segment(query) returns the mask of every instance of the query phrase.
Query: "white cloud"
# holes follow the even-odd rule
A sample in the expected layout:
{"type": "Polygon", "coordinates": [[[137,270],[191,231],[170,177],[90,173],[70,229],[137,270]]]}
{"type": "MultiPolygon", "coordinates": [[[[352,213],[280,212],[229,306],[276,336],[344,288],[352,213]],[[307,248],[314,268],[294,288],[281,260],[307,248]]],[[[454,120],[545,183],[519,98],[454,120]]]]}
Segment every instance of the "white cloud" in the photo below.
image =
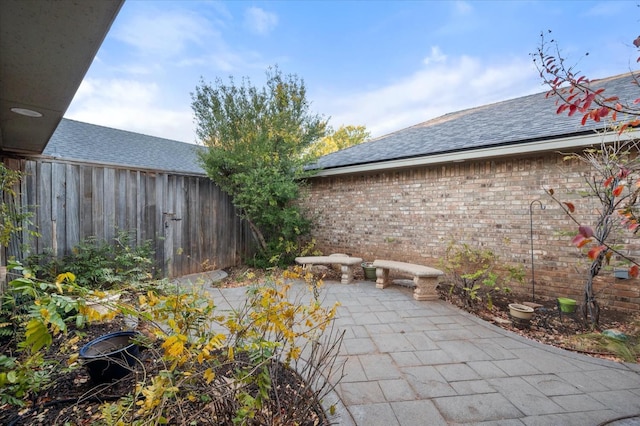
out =
{"type": "Polygon", "coordinates": [[[161,102],[162,92],[155,83],[144,83],[133,80],[115,80],[84,79],[65,117],[84,122],[165,138],[192,143],[195,141],[194,127],[190,105],[183,109],[163,107],[161,102]]]}
{"type": "Polygon", "coordinates": [[[123,23],[114,32],[114,37],[137,48],[139,52],[143,52],[146,56],[163,57],[170,57],[183,53],[190,44],[200,45],[218,37],[212,26],[206,19],[183,10],[184,11],[157,11],[132,15],[131,19],[123,23]]]}
{"type": "Polygon", "coordinates": [[[417,71],[383,87],[368,92],[346,93],[338,97],[318,99],[314,102],[315,107],[331,116],[331,125],[336,128],[343,124],[365,125],[374,137],[379,136],[426,121],[444,114],[520,96],[543,91],[534,68],[529,60],[516,58],[500,63],[485,64],[480,59],[468,56],[449,58],[436,49],[417,71]],[[433,62],[433,57],[440,59],[433,62]]]}
{"type": "Polygon", "coordinates": [[[430,56],[429,56],[423,60],[424,65],[428,65],[431,63],[438,63],[445,62],[446,60],[446,55],[443,54],[441,50],[438,46],[435,46],[431,47],[431,52],[430,56]]]}
{"type": "Polygon", "coordinates": [[[257,34],[264,35],[272,31],[278,25],[278,17],[276,14],[269,12],[257,7],[249,7],[245,13],[245,26],[251,31],[257,34]]]}

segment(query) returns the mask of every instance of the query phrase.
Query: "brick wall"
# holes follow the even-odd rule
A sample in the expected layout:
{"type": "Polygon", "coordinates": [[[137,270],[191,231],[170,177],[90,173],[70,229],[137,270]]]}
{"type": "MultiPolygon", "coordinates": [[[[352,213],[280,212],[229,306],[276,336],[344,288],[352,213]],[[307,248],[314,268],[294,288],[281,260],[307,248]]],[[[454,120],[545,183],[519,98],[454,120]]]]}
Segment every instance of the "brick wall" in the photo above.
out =
{"type": "MultiPolygon", "coordinates": [[[[594,211],[596,204],[580,196],[579,190],[584,188],[585,166],[578,161],[566,162],[560,154],[548,154],[533,157],[467,162],[367,174],[331,177],[317,177],[312,180],[303,204],[315,220],[313,235],[322,253],[347,253],[367,260],[388,259],[423,264],[436,267],[449,242],[453,240],[492,250],[506,263],[523,265],[527,273],[525,284],[518,288],[524,300],[530,300],[532,291],[531,266],[531,240],[533,245],[536,296],[571,297],[580,301],[588,264],[587,260],[570,242],[577,228],[546,194],[543,188],[553,188],[561,200],[573,201],[577,208],[579,221],[586,224],[594,221],[587,214],[594,211]],[[537,203],[530,204],[539,199],[544,209],[537,203]]],[[[635,311],[640,309],[640,282],[634,279],[622,280],[614,278],[612,270],[604,270],[596,280],[595,288],[602,304],[635,311]]],[[[640,255],[639,246],[634,246],[630,254],[640,255]]]]}

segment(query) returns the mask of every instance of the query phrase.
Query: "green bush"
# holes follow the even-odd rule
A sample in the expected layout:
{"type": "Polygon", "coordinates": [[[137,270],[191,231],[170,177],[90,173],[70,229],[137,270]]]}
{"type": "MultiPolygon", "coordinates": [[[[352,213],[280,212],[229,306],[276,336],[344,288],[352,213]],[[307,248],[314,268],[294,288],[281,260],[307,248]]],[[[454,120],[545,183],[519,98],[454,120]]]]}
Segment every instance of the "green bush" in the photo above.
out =
{"type": "Polygon", "coordinates": [[[502,265],[498,257],[492,250],[475,248],[465,243],[457,243],[453,241],[448,244],[444,259],[440,261],[440,266],[445,272],[447,281],[450,285],[449,292],[461,298],[465,307],[469,308],[480,302],[485,302],[489,308],[493,309],[493,295],[500,293],[509,293],[511,284],[524,282],[525,272],[521,265],[514,266],[510,265],[502,265]]]}
{"type": "Polygon", "coordinates": [[[73,248],[71,253],[61,258],[56,258],[50,252],[31,256],[25,260],[25,265],[36,273],[39,278],[46,281],[53,281],[60,273],[69,272],[75,274],[77,284],[92,289],[98,289],[102,290],[127,283],[145,281],[154,277],[154,252],[150,240],[136,246],[133,246],[131,233],[120,231],[111,243],[100,241],[93,237],[88,238],[73,248]]]}

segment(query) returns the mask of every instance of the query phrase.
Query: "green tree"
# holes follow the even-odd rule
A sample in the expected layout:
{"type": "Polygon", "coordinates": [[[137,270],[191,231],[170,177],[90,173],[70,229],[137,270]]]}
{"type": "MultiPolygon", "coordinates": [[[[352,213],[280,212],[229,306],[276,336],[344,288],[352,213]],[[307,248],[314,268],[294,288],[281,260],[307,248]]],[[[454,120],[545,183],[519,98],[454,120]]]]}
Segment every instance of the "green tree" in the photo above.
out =
{"type": "Polygon", "coordinates": [[[259,267],[274,264],[283,265],[291,262],[297,253],[302,236],[308,235],[310,223],[302,214],[295,202],[299,197],[300,187],[308,175],[303,166],[313,159],[308,153],[312,144],[326,134],[327,122],[321,116],[310,113],[310,104],[306,97],[304,81],[295,75],[283,75],[277,67],[267,71],[266,85],[260,89],[253,86],[248,78],[243,78],[239,85],[230,77],[228,85],[218,78],[213,85],[201,82],[192,95],[192,107],[195,115],[197,136],[208,149],[201,151],[200,159],[209,177],[232,197],[234,205],[240,209],[242,217],[247,220],[259,245],[259,252],[254,260],[259,267]]]}
{"type": "Polygon", "coordinates": [[[356,126],[352,125],[343,125],[337,130],[331,131],[324,137],[311,146],[311,153],[313,157],[318,157],[362,143],[370,138],[370,134],[363,125],[356,126]]]}

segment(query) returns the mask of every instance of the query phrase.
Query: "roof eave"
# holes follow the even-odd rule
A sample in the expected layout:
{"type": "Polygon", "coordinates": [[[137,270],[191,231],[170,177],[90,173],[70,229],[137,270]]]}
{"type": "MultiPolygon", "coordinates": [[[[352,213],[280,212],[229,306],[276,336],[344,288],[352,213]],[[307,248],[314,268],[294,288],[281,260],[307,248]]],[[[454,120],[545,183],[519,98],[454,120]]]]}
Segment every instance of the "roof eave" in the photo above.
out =
{"type": "Polygon", "coordinates": [[[479,149],[451,152],[393,160],[324,169],[318,171],[313,177],[321,177],[378,172],[450,163],[458,163],[468,161],[547,152],[556,152],[564,150],[570,150],[608,143],[623,139],[625,140],[636,139],[640,134],[640,130],[635,130],[619,135],[615,132],[597,133],[586,135],[577,135],[559,138],[545,139],[524,143],[487,147],[479,149]]]}
{"type": "Polygon", "coordinates": [[[58,156],[45,154],[32,154],[28,156],[29,159],[60,162],[65,164],[88,165],[92,165],[100,167],[106,167],[123,170],[133,170],[154,173],[161,173],[171,175],[177,175],[201,177],[208,177],[204,170],[200,172],[194,171],[174,169],[148,167],[137,165],[132,165],[103,161],[99,161],[66,157],[63,158],[58,156]]]}

